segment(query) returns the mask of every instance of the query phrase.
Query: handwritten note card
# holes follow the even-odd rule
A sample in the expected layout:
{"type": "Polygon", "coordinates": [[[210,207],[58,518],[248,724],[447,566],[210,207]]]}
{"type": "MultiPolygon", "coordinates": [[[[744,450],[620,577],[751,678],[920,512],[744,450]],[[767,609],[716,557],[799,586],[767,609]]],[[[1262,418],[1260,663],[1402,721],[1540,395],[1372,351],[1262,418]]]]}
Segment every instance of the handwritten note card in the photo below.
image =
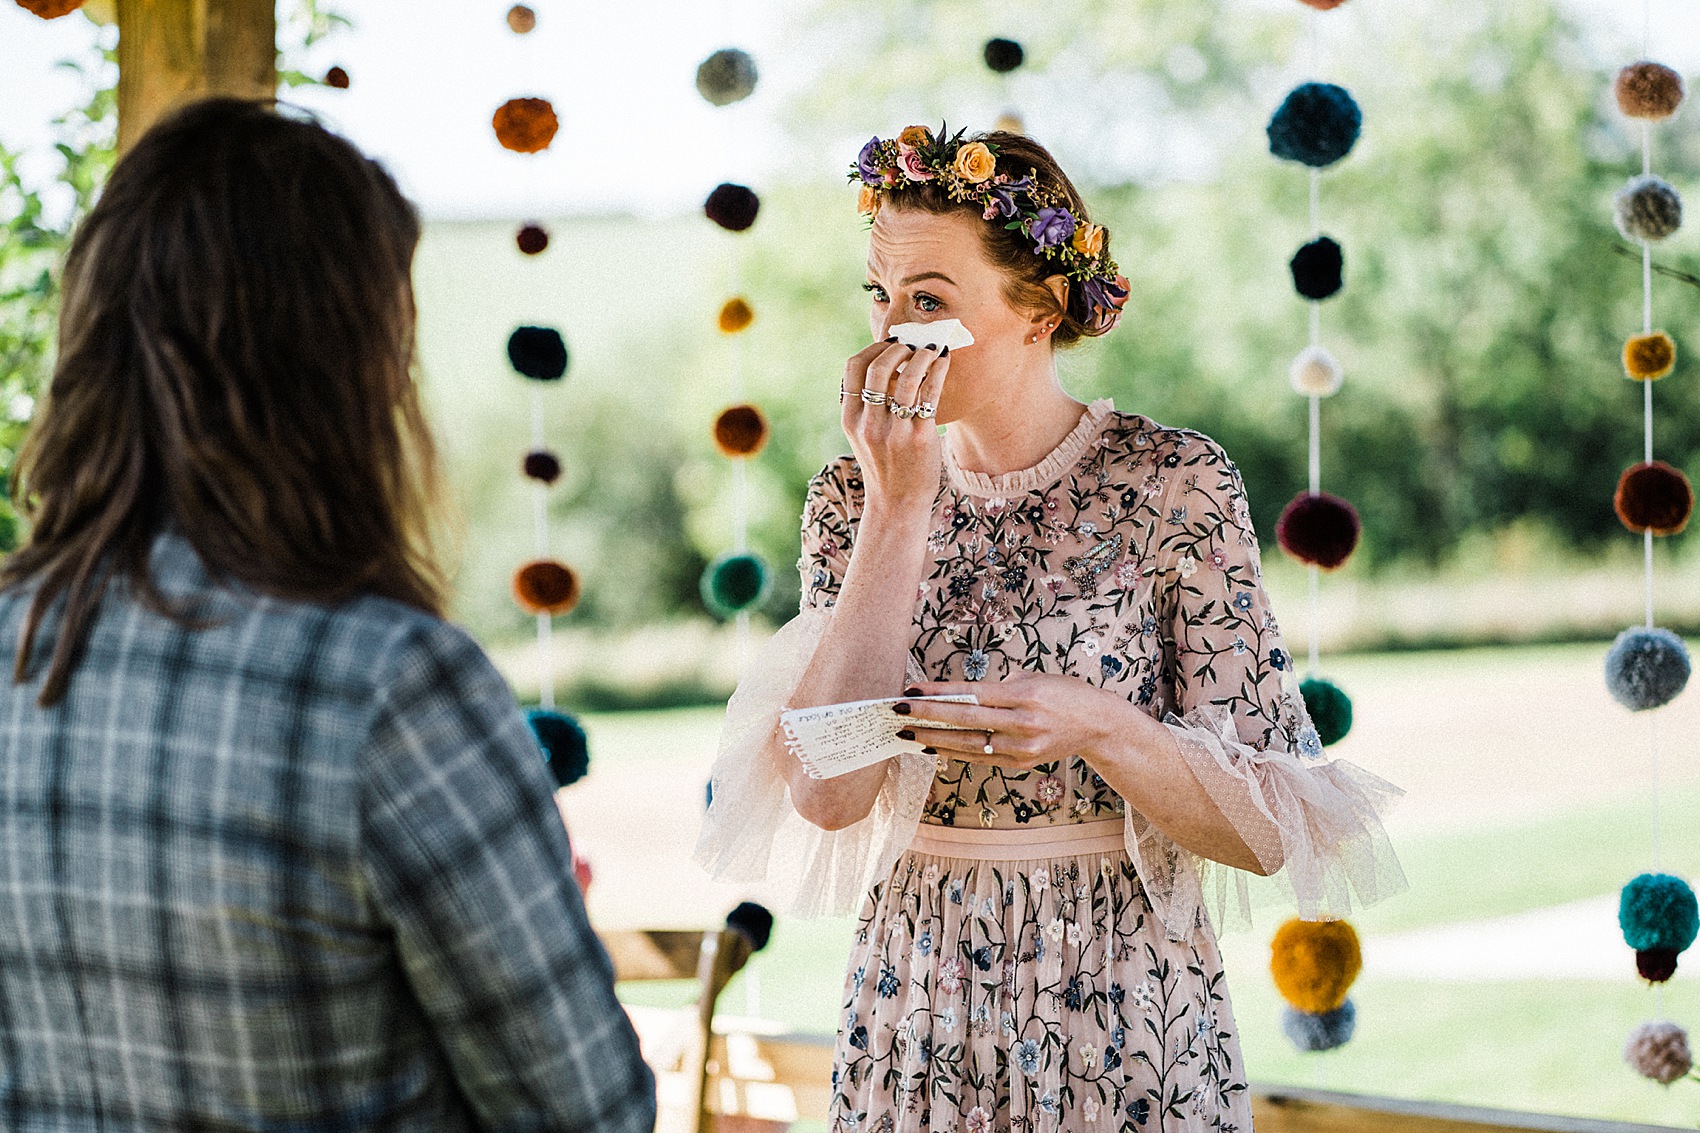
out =
{"type": "Polygon", "coordinates": [[[920,753],[922,743],[896,738],[898,729],[915,727],[955,730],[970,730],[926,718],[922,705],[929,702],[979,703],[971,693],[945,696],[874,699],[782,712],[780,719],[786,742],[811,777],[822,779],[837,777],[906,753],[920,753]],[[892,712],[892,705],[905,702],[916,706],[914,713],[906,718],[892,712]]]}

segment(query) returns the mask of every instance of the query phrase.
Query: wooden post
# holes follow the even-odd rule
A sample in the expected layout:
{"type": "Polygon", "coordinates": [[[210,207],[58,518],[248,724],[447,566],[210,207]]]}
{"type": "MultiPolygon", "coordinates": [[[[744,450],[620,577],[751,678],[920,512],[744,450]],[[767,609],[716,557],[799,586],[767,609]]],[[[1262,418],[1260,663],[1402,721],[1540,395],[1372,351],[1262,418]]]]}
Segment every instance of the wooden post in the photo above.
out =
{"type": "Polygon", "coordinates": [[[193,99],[216,95],[271,99],[277,90],[275,0],[117,0],[119,38],[119,152],[127,150],[158,117],[193,99]]]}

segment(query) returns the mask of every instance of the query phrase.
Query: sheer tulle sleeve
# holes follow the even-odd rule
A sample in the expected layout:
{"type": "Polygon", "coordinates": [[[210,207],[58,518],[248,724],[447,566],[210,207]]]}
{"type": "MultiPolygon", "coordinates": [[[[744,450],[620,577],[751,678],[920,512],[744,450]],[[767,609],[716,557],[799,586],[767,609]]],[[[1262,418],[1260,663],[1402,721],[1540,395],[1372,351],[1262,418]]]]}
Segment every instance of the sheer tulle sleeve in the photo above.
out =
{"type": "MultiPolygon", "coordinates": [[[[843,457],[812,480],[802,516],[802,610],[759,651],[729,703],[711,781],[711,798],[694,859],[717,880],[762,885],[768,897],[801,917],[852,913],[870,887],[887,873],[914,836],[936,768],[931,756],[905,755],[887,765],[887,778],[868,817],[840,831],[826,831],[803,819],[792,805],[788,784],[777,760],[789,756],[771,741],[778,721],[815,653],[830,622],[853,545],[857,510],[851,500],[858,495],[855,464],[843,457]]],[[[909,678],[923,679],[912,660],[909,678]]]]}
{"type": "MultiPolygon", "coordinates": [[[[1294,660],[1285,647],[1261,579],[1259,550],[1240,474],[1219,446],[1199,434],[1185,434],[1151,543],[1163,579],[1174,707],[1164,720],[1195,776],[1303,918],[1340,917],[1403,889],[1406,883],[1380,819],[1402,790],[1348,761],[1327,758],[1298,691],[1294,660]]],[[[1253,875],[1187,852],[1130,808],[1127,841],[1159,917],[1174,936],[1200,925],[1207,906],[1221,928],[1250,922],[1253,875]]]]}

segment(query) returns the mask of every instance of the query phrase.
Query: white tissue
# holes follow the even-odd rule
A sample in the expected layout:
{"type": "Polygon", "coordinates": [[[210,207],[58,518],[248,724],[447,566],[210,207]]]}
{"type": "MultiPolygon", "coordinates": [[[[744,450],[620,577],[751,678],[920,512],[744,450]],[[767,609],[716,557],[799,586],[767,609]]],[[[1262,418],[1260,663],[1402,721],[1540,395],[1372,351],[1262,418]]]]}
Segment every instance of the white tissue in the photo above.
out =
{"type": "Polygon", "coordinates": [[[900,343],[917,348],[929,346],[947,347],[953,350],[972,345],[975,340],[970,332],[956,318],[938,321],[906,323],[890,327],[889,334],[896,337],[900,343]]]}

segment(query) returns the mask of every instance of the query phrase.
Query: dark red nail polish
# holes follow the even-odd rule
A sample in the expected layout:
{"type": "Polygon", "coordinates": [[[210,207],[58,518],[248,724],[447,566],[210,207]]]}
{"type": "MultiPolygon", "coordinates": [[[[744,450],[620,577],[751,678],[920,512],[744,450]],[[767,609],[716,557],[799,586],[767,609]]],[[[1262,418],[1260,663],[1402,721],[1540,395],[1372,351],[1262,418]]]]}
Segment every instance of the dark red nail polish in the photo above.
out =
{"type": "Polygon", "coordinates": [[[937,755],[938,753],[937,749],[932,747],[924,747],[922,750],[922,754],[929,755],[937,755]]]}
{"type": "Polygon", "coordinates": [[[923,695],[921,689],[917,687],[905,688],[903,695],[911,697],[919,696],[923,695]]]}
{"type": "Polygon", "coordinates": [[[951,348],[947,345],[942,349],[940,357],[948,356],[951,348]]]}
{"type": "Polygon", "coordinates": [[[898,738],[911,741],[915,739],[915,733],[909,729],[903,729],[896,733],[898,738]]]}
{"type": "Polygon", "coordinates": [[[884,340],[884,342],[889,343],[894,343],[898,341],[897,336],[891,336],[884,340]]]}
{"type": "Polygon", "coordinates": [[[899,703],[893,706],[893,711],[898,714],[905,715],[911,714],[911,706],[905,703],[899,703]]]}

